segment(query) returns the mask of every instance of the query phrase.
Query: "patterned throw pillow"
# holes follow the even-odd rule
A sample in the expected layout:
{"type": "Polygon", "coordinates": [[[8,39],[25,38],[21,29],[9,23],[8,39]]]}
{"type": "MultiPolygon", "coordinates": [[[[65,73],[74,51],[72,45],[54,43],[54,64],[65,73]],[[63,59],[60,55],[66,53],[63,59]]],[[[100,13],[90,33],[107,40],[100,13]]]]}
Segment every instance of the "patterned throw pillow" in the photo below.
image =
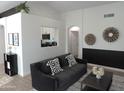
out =
{"type": "Polygon", "coordinates": [[[73,55],[71,54],[65,57],[68,61],[69,65],[69,67],[70,67],[76,64],[77,64],[77,63],[73,55]]]}
{"type": "Polygon", "coordinates": [[[55,59],[48,61],[46,65],[50,67],[52,75],[54,75],[59,72],[63,71],[64,70],[60,67],[59,60],[60,59],[56,58],[55,59]]]}

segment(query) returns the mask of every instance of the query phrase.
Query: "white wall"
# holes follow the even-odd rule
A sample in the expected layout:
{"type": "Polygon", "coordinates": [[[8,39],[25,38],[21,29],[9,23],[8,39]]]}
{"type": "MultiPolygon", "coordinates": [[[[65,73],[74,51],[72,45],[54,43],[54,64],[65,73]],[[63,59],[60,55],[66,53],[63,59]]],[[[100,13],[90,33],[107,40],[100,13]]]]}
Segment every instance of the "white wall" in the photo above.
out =
{"type": "Polygon", "coordinates": [[[34,15],[19,13],[12,15],[2,19],[0,19],[0,24],[3,24],[5,28],[5,40],[6,52],[8,52],[8,46],[9,48],[8,41],[8,33],[19,33],[19,46],[11,46],[13,47],[12,52],[17,54],[18,56],[18,74],[22,76],[24,76],[28,74],[30,74],[30,64],[36,62],[40,61],[44,59],[46,59],[60,55],[65,53],[65,32],[63,26],[63,24],[59,21],[52,19],[38,16],[34,15]],[[59,40],[59,46],[49,47],[41,47],[41,26],[55,27],[59,29],[59,40]]]}
{"type": "Polygon", "coordinates": [[[83,33],[82,34],[83,24],[83,15],[82,17],[83,14],[82,9],[80,10],[73,11],[63,14],[62,16],[65,21],[66,29],[66,52],[70,51],[69,50],[69,41],[68,43],[69,39],[69,28],[73,26],[78,26],[80,28],[79,35],[79,49],[78,47],[79,51],[78,49],[79,53],[78,51],[79,55],[78,53],[80,59],[81,57],[82,59],[82,49],[83,37],[82,39],[83,33]]]}
{"type": "MultiPolygon", "coordinates": [[[[66,53],[65,52],[65,34],[63,21],[61,22],[60,23],[61,17],[61,16],[59,12],[58,12],[54,9],[48,6],[42,5],[37,2],[33,2],[33,3],[28,2],[28,6],[29,6],[31,11],[30,11],[29,15],[25,14],[18,13],[8,17],[1,19],[5,19],[3,25],[4,23],[5,29],[5,34],[6,52],[8,52],[8,33],[19,33],[19,45],[21,45],[17,47],[13,47],[13,52],[18,54],[18,70],[19,75],[23,76],[29,74],[30,72],[30,63],[31,63],[43,60],[43,59],[53,57],[62,54],[66,53]],[[55,47],[43,48],[39,47],[41,46],[40,35],[40,28],[41,26],[58,27],[59,29],[59,46],[55,47]],[[22,37],[23,35],[23,39],[22,37]],[[23,44],[22,42],[23,40],[23,44]],[[22,54],[23,52],[23,56],[22,54]],[[33,15],[30,15],[31,14],[33,15]],[[38,16],[35,16],[36,15],[38,16]]],[[[0,18],[0,23],[3,22],[0,18]]]]}
{"type": "Polygon", "coordinates": [[[51,7],[50,6],[46,6],[46,4],[44,4],[43,5],[43,1],[38,1],[40,2],[36,1],[38,2],[34,1],[36,2],[29,2],[27,3],[30,8],[30,13],[29,14],[37,15],[40,16],[49,18],[57,20],[60,20],[61,18],[61,14],[51,7]],[[42,3],[41,3],[41,2],[42,2],[42,3]]]}
{"type": "Polygon", "coordinates": [[[7,45],[6,47],[7,39],[7,34],[6,36],[7,32],[6,29],[7,31],[6,25],[7,27],[6,21],[6,17],[4,18],[0,18],[0,25],[4,26],[2,28],[4,32],[4,48],[6,53],[7,49],[7,45]]]}
{"type": "Polygon", "coordinates": [[[22,14],[22,36],[23,58],[23,69],[24,71],[23,76],[29,74],[30,72],[30,64],[36,62],[41,61],[41,60],[57,56],[65,53],[65,35],[64,37],[65,31],[64,33],[63,28],[60,21],[58,21],[48,18],[32,15],[22,14]],[[41,40],[40,42],[41,29],[40,31],[41,26],[55,27],[59,28],[59,46],[49,47],[41,47],[41,40]]]}
{"type": "Polygon", "coordinates": [[[22,40],[21,25],[21,13],[19,13],[6,17],[6,52],[9,52],[7,51],[9,46],[8,43],[8,33],[19,33],[19,46],[12,46],[12,52],[17,54],[17,57],[18,61],[17,59],[18,65],[18,74],[21,75],[23,74],[23,66],[22,68],[23,64],[23,62],[22,58],[23,60],[22,56],[23,58],[22,53],[22,40]]]}
{"type": "Polygon", "coordinates": [[[111,50],[115,50],[124,51],[124,11],[123,13],[124,9],[124,2],[121,2],[117,3],[109,4],[102,6],[100,6],[92,8],[86,9],[84,10],[83,27],[83,39],[85,35],[86,37],[86,34],[91,33],[95,35],[96,37],[96,43],[92,46],[88,46],[85,42],[84,40],[83,43],[83,47],[86,48],[104,49],[111,50]],[[117,41],[110,43],[106,42],[103,38],[103,33],[104,29],[108,27],[112,27],[112,26],[117,28],[118,29],[120,34],[119,33],[119,37],[117,41]],[[110,13],[114,13],[115,15],[114,17],[110,18],[104,18],[104,14],[108,14],[110,13]]]}
{"type": "Polygon", "coordinates": [[[4,63],[4,58],[3,54],[5,53],[5,39],[4,36],[5,38],[4,33],[4,26],[2,25],[0,25],[0,63],[4,63]]]}
{"type": "Polygon", "coordinates": [[[70,26],[78,26],[80,27],[79,40],[79,57],[82,58],[82,48],[91,48],[100,49],[115,50],[124,51],[124,43],[123,45],[124,37],[123,39],[124,35],[124,12],[123,14],[124,6],[124,2],[115,2],[117,3],[109,4],[101,6],[94,7],[81,10],[77,10],[65,13],[64,15],[63,13],[63,18],[65,22],[66,28],[66,52],[68,52],[68,31],[70,30],[68,30],[70,26]],[[116,27],[119,31],[120,35],[117,41],[112,43],[110,43],[106,42],[103,38],[103,32],[106,27],[108,27],[111,26],[116,27]],[[85,36],[89,33],[91,33],[95,35],[96,37],[96,43],[92,46],[87,45],[84,40],[85,36]],[[109,13],[114,13],[115,15],[115,17],[111,18],[104,18],[104,14],[108,14],[109,13]]]}

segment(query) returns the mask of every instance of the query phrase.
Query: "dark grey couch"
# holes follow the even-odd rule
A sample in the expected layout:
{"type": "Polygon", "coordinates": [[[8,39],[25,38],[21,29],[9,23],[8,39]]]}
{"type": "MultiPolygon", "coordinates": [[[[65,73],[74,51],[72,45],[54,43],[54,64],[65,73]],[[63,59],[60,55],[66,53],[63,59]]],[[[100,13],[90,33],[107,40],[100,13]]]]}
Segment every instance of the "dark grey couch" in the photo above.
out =
{"type": "MultiPolygon", "coordinates": [[[[32,84],[33,88],[37,89],[35,90],[44,91],[53,91],[57,90],[55,91],[65,90],[71,85],[77,81],[82,76],[87,72],[87,64],[86,60],[82,60],[77,58],[75,58],[78,63],[78,64],[75,65],[71,67],[68,67],[69,64],[68,63],[66,59],[64,58],[69,54],[65,54],[65,55],[58,56],[57,58],[59,58],[60,63],[61,67],[65,70],[63,71],[58,73],[53,76],[51,75],[51,71],[49,67],[47,66],[46,65],[46,64],[50,59],[44,60],[40,62],[34,63],[29,66],[31,66],[31,70],[32,84]]],[[[50,58],[52,59],[54,58],[50,58]]]]}

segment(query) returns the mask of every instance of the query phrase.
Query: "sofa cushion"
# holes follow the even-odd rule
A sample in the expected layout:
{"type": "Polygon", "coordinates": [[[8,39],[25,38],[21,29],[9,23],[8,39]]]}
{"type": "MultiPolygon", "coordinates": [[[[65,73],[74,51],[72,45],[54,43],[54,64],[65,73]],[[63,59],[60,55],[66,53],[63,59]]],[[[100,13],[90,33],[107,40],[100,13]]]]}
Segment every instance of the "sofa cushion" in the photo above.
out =
{"type": "Polygon", "coordinates": [[[76,64],[69,69],[73,71],[77,74],[82,73],[85,73],[87,68],[86,65],[79,63],[77,64],[76,64]]]}
{"type": "Polygon", "coordinates": [[[50,60],[57,58],[59,58],[60,65],[61,67],[66,66],[68,66],[69,65],[66,59],[65,58],[66,56],[70,54],[71,53],[67,54],[66,54],[52,58],[44,60],[41,62],[40,61],[41,65],[41,69],[44,73],[48,74],[52,74],[51,71],[50,67],[45,65],[48,63],[47,62],[50,60]]]}
{"type": "Polygon", "coordinates": [[[67,60],[69,64],[69,68],[70,67],[74,65],[77,64],[77,63],[73,55],[71,54],[69,55],[68,55],[65,57],[67,60]]]}
{"type": "Polygon", "coordinates": [[[45,73],[46,74],[51,74],[51,70],[50,67],[46,66],[47,62],[48,61],[42,61],[41,64],[41,68],[40,66],[41,71],[45,73]]]}
{"type": "Polygon", "coordinates": [[[77,63],[79,64],[76,64],[71,67],[66,67],[62,68],[66,71],[67,70],[73,71],[75,74],[75,79],[77,75],[78,76],[85,74],[87,70],[87,66],[83,64],[77,63]]]}
{"type": "Polygon", "coordinates": [[[60,56],[58,56],[60,63],[61,67],[68,66],[69,66],[69,64],[67,60],[68,59],[65,59],[66,56],[70,54],[69,52],[69,54],[65,54],[60,56]]]}
{"type": "Polygon", "coordinates": [[[53,60],[55,58],[50,58],[52,59],[47,59],[40,62],[41,64],[41,68],[40,66],[41,71],[45,73],[46,74],[52,74],[51,71],[50,67],[46,65],[49,60],[53,60]]]}
{"type": "Polygon", "coordinates": [[[58,86],[61,87],[65,86],[70,85],[79,79],[81,76],[85,74],[86,70],[86,66],[83,64],[76,64],[71,67],[65,66],[67,67],[62,68],[64,69],[64,71],[59,73],[55,75],[55,79],[56,78],[58,82],[58,86]]]}
{"type": "Polygon", "coordinates": [[[60,72],[64,70],[60,67],[59,60],[60,59],[56,58],[52,60],[49,60],[46,65],[50,67],[52,74],[52,75],[56,75],[55,74],[60,72]]]}
{"type": "Polygon", "coordinates": [[[57,82],[58,86],[58,87],[62,87],[63,86],[71,83],[72,80],[73,82],[73,77],[75,77],[75,72],[74,72],[70,70],[65,70],[62,72],[58,73],[55,75],[54,75],[57,80],[58,84],[57,82]]]}

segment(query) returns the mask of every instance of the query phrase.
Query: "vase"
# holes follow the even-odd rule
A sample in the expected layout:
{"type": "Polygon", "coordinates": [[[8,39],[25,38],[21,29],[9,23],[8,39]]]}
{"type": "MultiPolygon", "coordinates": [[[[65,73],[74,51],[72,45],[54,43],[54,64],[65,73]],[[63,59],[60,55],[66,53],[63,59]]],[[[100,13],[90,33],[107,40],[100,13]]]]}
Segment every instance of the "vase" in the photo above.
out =
{"type": "Polygon", "coordinates": [[[104,70],[101,66],[99,69],[99,73],[102,77],[104,74],[104,70]]]}
{"type": "Polygon", "coordinates": [[[93,67],[92,72],[95,76],[97,73],[97,67],[93,67]]]}
{"type": "Polygon", "coordinates": [[[96,77],[97,79],[101,79],[101,75],[97,74],[96,77]]]}

